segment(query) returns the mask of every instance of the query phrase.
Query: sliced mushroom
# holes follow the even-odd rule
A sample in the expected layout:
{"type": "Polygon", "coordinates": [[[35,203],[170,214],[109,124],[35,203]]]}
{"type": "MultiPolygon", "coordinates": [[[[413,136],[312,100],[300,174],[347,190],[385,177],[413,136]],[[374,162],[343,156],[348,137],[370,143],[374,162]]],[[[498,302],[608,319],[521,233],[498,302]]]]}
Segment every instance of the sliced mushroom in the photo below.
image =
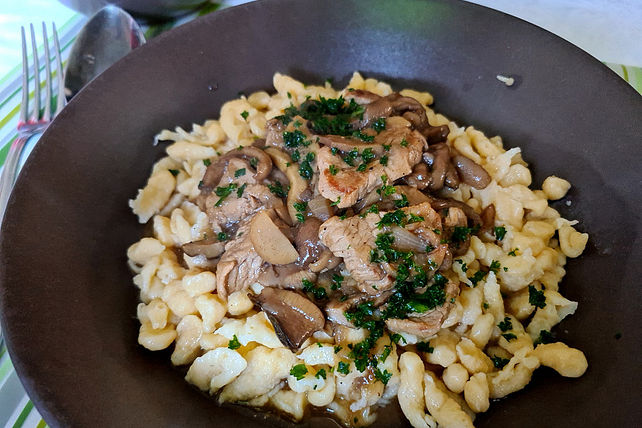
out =
{"type": "Polygon", "coordinates": [[[257,158],[256,171],[254,175],[254,179],[259,182],[267,177],[272,169],[272,160],[264,151],[256,147],[251,146],[247,146],[239,150],[233,150],[220,157],[215,163],[210,164],[207,168],[199,187],[202,193],[210,193],[220,181],[227,166],[231,158],[243,158],[249,161],[253,158],[257,158]]]}
{"type": "Polygon", "coordinates": [[[453,162],[461,179],[461,181],[477,189],[482,189],[488,186],[491,182],[491,178],[487,171],[483,167],[467,157],[461,155],[453,156],[453,162]]]}
{"type": "Polygon", "coordinates": [[[319,229],[322,223],[322,221],[315,217],[308,217],[303,224],[299,224],[295,239],[295,245],[300,255],[296,263],[302,266],[306,266],[317,261],[320,255],[326,248],[319,240],[319,229]]]}
{"type": "Polygon", "coordinates": [[[225,242],[222,242],[214,238],[209,238],[191,242],[182,245],[181,249],[182,249],[184,253],[191,257],[202,255],[209,259],[215,258],[219,256],[224,252],[225,246],[225,242]]]}
{"type": "Polygon", "coordinates": [[[286,264],[293,263],[300,256],[290,241],[274,222],[270,217],[266,211],[260,211],[251,219],[250,230],[250,239],[257,253],[267,262],[273,264],[286,264]]]}
{"type": "Polygon", "coordinates": [[[325,317],[319,308],[311,301],[297,292],[277,288],[265,287],[258,296],[254,297],[255,301],[267,315],[273,326],[278,337],[283,344],[293,350],[297,350],[314,332],[324,329],[325,317]]]}

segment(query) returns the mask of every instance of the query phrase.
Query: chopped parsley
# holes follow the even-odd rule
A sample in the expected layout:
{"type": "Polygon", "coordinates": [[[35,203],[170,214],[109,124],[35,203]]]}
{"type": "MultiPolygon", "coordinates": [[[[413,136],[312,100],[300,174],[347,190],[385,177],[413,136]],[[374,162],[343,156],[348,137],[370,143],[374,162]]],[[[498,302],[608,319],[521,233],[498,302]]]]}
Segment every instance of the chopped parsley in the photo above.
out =
{"type": "Polygon", "coordinates": [[[398,210],[384,214],[380,221],[376,223],[377,227],[381,229],[385,226],[397,225],[401,227],[405,226],[406,222],[406,214],[402,210],[398,209],[398,210]]]}
{"type": "Polygon", "coordinates": [[[330,206],[338,206],[338,205],[340,202],[341,198],[339,197],[338,196],[337,200],[330,203],[330,206]]]}
{"type": "Polygon", "coordinates": [[[379,359],[382,363],[385,363],[386,360],[391,353],[392,352],[392,348],[390,345],[386,345],[385,344],[384,349],[379,359]]]}
{"type": "Polygon", "coordinates": [[[300,130],[294,130],[296,131],[289,132],[287,131],[283,133],[283,139],[286,147],[291,148],[296,148],[300,146],[307,146],[311,143],[306,139],[306,135],[300,130]]]}
{"type": "Polygon", "coordinates": [[[309,128],[316,134],[324,135],[328,134],[332,134],[344,136],[351,136],[354,132],[352,128],[351,121],[356,118],[363,118],[364,107],[358,104],[353,99],[348,102],[342,97],[325,99],[321,95],[318,100],[308,100],[299,107],[298,109],[292,105],[284,110],[284,114],[277,117],[285,125],[289,124],[295,116],[299,115],[309,121],[309,128]]]}
{"type": "Polygon", "coordinates": [[[219,241],[224,241],[228,240],[228,235],[224,232],[219,232],[217,235],[218,242],[219,241]]]}
{"type": "Polygon", "coordinates": [[[225,187],[217,187],[215,190],[215,194],[221,198],[215,203],[217,207],[221,205],[225,198],[231,194],[233,190],[237,188],[238,187],[236,183],[232,183],[225,187]]]}
{"type": "Polygon", "coordinates": [[[369,135],[364,133],[361,131],[354,131],[351,135],[365,142],[370,142],[374,141],[374,136],[369,135]]]}
{"type": "Polygon", "coordinates": [[[205,166],[209,166],[211,164],[211,160],[209,159],[203,159],[203,163],[205,166]]]}
{"type": "Polygon", "coordinates": [[[489,304],[487,302],[483,302],[483,305],[482,305],[484,309],[488,309],[489,308],[489,304]]]}
{"type": "Polygon", "coordinates": [[[402,340],[405,345],[406,341],[400,334],[396,333],[393,333],[395,334],[390,335],[391,341],[397,344],[401,343],[400,342],[402,340]]]}
{"type": "MultiPolygon", "coordinates": [[[[409,213],[408,224],[416,223],[417,222],[421,222],[425,220],[422,216],[411,213],[409,213]]],[[[405,195],[404,196],[405,198],[405,195]]]]}
{"type": "Polygon", "coordinates": [[[528,289],[529,293],[529,303],[534,306],[538,308],[543,309],[546,305],[546,299],[543,291],[536,288],[532,285],[529,285],[528,289]]]}
{"type": "Polygon", "coordinates": [[[295,128],[299,128],[302,124],[303,123],[298,120],[296,120],[293,124],[293,125],[295,128]]]}
{"type": "Polygon", "coordinates": [[[519,249],[517,248],[515,248],[508,252],[508,255],[513,256],[517,256],[517,253],[516,253],[519,249]]]}
{"type": "Polygon", "coordinates": [[[249,112],[248,111],[244,111],[240,113],[241,117],[245,120],[247,120],[248,116],[249,116],[249,112]]]}
{"type": "Polygon", "coordinates": [[[505,333],[500,336],[504,337],[507,341],[511,342],[510,341],[517,338],[517,336],[515,334],[511,333],[505,333]]]}
{"type": "Polygon", "coordinates": [[[418,342],[416,345],[418,350],[422,352],[433,353],[434,349],[435,348],[430,346],[430,342],[429,341],[427,342],[418,342]]]}
{"type": "Polygon", "coordinates": [[[342,275],[338,274],[333,274],[332,278],[331,289],[332,290],[337,290],[341,288],[344,278],[342,275]]]}
{"type": "Polygon", "coordinates": [[[456,259],[455,262],[460,264],[461,265],[461,269],[464,273],[468,271],[467,263],[464,263],[462,259],[456,259]]]}
{"type": "MultiPolygon", "coordinates": [[[[394,206],[397,208],[401,208],[409,206],[409,202],[406,195],[402,193],[400,199],[395,199],[394,202],[394,206]]],[[[414,218],[421,217],[410,213],[409,215],[411,219],[412,219],[414,215],[414,218]]],[[[408,223],[412,223],[415,221],[408,221],[408,223]]]]}
{"type": "Polygon", "coordinates": [[[297,380],[299,380],[303,379],[308,372],[308,370],[305,364],[299,364],[294,366],[293,366],[290,371],[290,375],[294,376],[297,380]]]}
{"type": "Polygon", "coordinates": [[[305,221],[305,214],[308,207],[308,203],[306,202],[300,201],[302,202],[297,202],[293,204],[293,206],[297,212],[296,216],[297,220],[301,223],[305,221]]]}
{"type": "Polygon", "coordinates": [[[408,145],[407,139],[403,138],[400,143],[401,146],[403,147],[407,147],[408,145]]]}
{"type": "Polygon", "coordinates": [[[292,153],[291,157],[294,162],[299,162],[300,160],[301,155],[299,151],[300,150],[296,150],[292,153]]]}
{"type": "Polygon", "coordinates": [[[340,361],[336,370],[336,371],[345,375],[347,375],[350,371],[350,365],[351,364],[340,361]]]}
{"type": "Polygon", "coordinates": [[[242,168],[235,171],[234,176],[236,178],[243,176],[246,174],[246,168],[242,168]]]}
{"type": "Polygon", "coordinates": [[[501,321],[498,325],[499,329],[503,332],[505,332],[513,329],[513,326],[510,318],[509,317],[505,317],[503,321],[501,321]]]}
{"type": "Polygon", "coordinates": [[[342,347],[343,346],[337,345],[335,346],[334,347],[334,353],[337,354],[341,351],[342,347]]]}
{"type": "Polygon", "coordinates": [[[391,145],[382,144],[382,146],[385,152],[386,150],[386,152],[390,151],[391,147],[391,145]]]}
{"type": "Polygon", "coordinates": [[[243,194],[244,191],[247,186],[247,183],[243,183],[237,190],[237,197],[239,197],[240,198],[243,194]]]}
{"type": "Polygon", "coordinates": [[[173,176],[177,176],[179,174],[179,170],[173,169],[168,169],[168,170],[173,176]]]}
{"type": "Polygon", "coordinates": [[[364,163],[368,163],[370,161],[375,158],[375,154],[373,152],[371,148],[365,148],[361,153],[361,157],[364,163]]]}
{"type": "Polygon", "coordinates": [[[228,342],[228,348],[233,350],[241,347],[241,345],[236,335],[234,335],[232,339],[228,342]]]}
{"type": "Polygon", "coordinates": [[[479,229],[479,227],[474,227],[472,228],[459,226],[455,226],[452,234],[450,238],[452,242],[457,243],[464,242],[468,239],[470,235],[476,233],[479,229]]]}
{"type": "Polygon", "coordinates": [[[315,375],[315,376],[317,379],[321,378],[326,379],[327,377],[327,375],[325,369],[321,368],[322,369],[319,369],[315,375]]]}
{"type": "Polygon", "coordinates": [[[495,367],[500,370],[509,363],[510,360],[497,356],[492,356],[491,359],[495,367]]]}
{"type": "Polygon", "coordinates": [[[386,129],[386,118],[384,117],[380,117],[373,122],[372,127],[375,131],[380,132],[386,129]]]}
{"type": "Polygon", "coordinates": [[[492,261],[489,267],[490,271],[497,273],[499,270],[501,266],[499,261],[493,260],[492,261]]]}
{"type": "Polygon", "coordinates": [[[554,335],[549,331],[547,330],[540,330],[538,338],[534,341],[534,345],[550,343],[554,343],[555,339],[554,335]]]}
{"type": "Polygon", "coordinates": [[[255,168],[258,166],[258,158],[254,157],[252,157],[249,162],[252,167],[255,168]]]}
{"type": "Polygon", "coordinates": [[[389,161],[388,155],[382,155],[379,161],[381,165],[386,166],[388,165],[388,159],[389,161]]]}
{"type": "Polygon", "coordinates": [[[339,148],[333,147],[332,146],[331,151],[332,155],[335,156],[337,155],[339,150],[337,149],[339,148]]]}
{"type": "Polygon", "coordinates": [[[303,290],[312,294],[316,300],[322,300],[327,298],[327,292],[324,287],[317,286],[311,281],[307,279],[302,279],[303,290]]]}
{"type": "Polygon", "coordinates": [[[332,165],[329,165],[328,169],[331,175],[336,175],[338,171],[338,169],[335,165],[331,164],[332,165]]]}
{"type": "Polygon", "coordinates": [[[382,175],[381,177],[382,183],[381,189],[377,189],[377,193],[381,196],[384,197],[389,196],[397,192],[393,185],[387,185],[388,179],[387,175],[382,175]]]}
{"type": "Polygon", "coordinates": [[[284,186],[278,181],[273,182],[275,183],[269,184],[267,186],[270,191],[270,192],[279,197],[283,198],[287,197],[289,189],[289,185],[287,188],[282,187],[284,186]]]}
{"type": "Polygon", "coordinates": [[[478,282],[484,279],[486,275],[486,272],[481,271],[477,271],[472,277],[468,277],[468,278],[471,282],[473,286],[473,288],[477,286],[478,282]]]}
{"type": "Polygon", "coordinates": [[[494,227],[493,231],[495,236],[498,241],[502,241],[505,236],[506,232],[506,231],[505,227],[501,226],[497,227],[494,227]]]}
{"type": "Polygon", "coordinates": [[[381,372],[379,368],[375,368],[374,371],[375,378],[380,381],[386,386],[388,382],[392,376],[392,373],[388,372],[385,368],[383,372],[381,372]]]}
{"type": "Polygon", "coordinates": [[[300,162],[299,171],[299,175],[305,179],[310,180],[313,176],[313,170],[310,164],[314,159],[316,155],[312,152],[308,152],[304,161],[300,162]]]}
{"type": "Polygon", "coordinates": [[[354,166],[356,158],[360,155],[357,149],[356,148],[346,153],[346,155],[343,159],[343,160],[346,164],[350,166],[354,166]]]}

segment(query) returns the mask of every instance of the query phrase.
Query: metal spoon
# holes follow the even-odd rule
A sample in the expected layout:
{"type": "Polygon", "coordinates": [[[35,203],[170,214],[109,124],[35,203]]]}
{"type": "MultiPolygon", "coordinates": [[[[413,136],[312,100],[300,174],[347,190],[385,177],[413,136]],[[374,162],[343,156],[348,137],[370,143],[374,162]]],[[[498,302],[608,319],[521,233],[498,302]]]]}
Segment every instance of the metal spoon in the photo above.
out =
{"type": "Polygon", "coordinates": [[[134,19],[126,12],[117,6],[109,5],[100,10],[87,22],[78,35],[69,56],[65,77],[65,94],[68,100],[76,95],[80,89],[113,64],[132,50],[145,43],[145,38],[141,29],[134,19]]]}

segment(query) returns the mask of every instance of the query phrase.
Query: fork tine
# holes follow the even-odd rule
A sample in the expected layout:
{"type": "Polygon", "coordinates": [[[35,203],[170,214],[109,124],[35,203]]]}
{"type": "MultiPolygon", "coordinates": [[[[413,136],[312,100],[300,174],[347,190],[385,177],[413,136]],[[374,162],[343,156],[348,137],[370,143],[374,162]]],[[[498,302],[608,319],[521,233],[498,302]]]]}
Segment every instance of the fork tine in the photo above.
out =
{"type": "Polygon", "coordinates": [[[55,23],[52,23],[52,29],[54,41],[54,46],[57,65],[57,71],[56,69],[58,90],[57,95],[57,100],[55,114],[56,116],[65,107],[66,103],[64,78],[61,55],[60,46],[58,35],[55,23]]]}
{"type": "Polygon", "coordinates": [[[19,122],[26,122],[28,118],[28,102],[29,98],[28,75],[28,62],[26,41],[25,32],[24,26],[21,27],[22,49],[22,66],[22,100],[20,109],[20,113],[19,122]]]}
{"type": "Polygon", "coordinates": [[[46,81],[45,90],[45,94],[44,101],[45,99],[44,113],[42,119],[44,121],[49,122],[51,118],[51,75],[51,60],[46,26],[45,22],[42,22],[42,28],[44,45],[45,57],[46,81]]]}
{"type": "Polygon", "coordinates": [[[36,43],[34,28],[33,24],[30,24],[31,39],[33,60],[34,64],[34,110],[32,115],[32,119],[35,123],[38,119],[40,114],[40,82],[39,61],[36,43]]]}

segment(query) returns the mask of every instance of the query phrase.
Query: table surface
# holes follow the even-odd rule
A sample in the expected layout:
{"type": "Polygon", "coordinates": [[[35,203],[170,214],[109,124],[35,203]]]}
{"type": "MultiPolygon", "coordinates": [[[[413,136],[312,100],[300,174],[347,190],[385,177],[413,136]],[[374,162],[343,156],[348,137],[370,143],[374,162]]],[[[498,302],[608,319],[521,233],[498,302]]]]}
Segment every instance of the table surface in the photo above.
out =
{"type": "MultiPolygon", "coordinates": [[[[553,32],[580,47],[607,65],[642,93],[642,67],[642,38],[642,0],[465,0],[471,2],[490,7],[518,17],[553,32]]],[[[4,163],[9,144],[15,137],[20,94],[20,27],[34,22],[36,33],[40,34],[40,22],[55,22],[59,30],[64,58],[68,53],[75,36],[87,18],[52,0],[0,0],[0,166],[4,163]]],[[[4,343],[0,348],[0,427],[47,427],[25,392],[13,368],[4,343]]],[[[197,15],[193,15],[161,28],[147,28],[148,36],[180,24],[197,15]]],[[[245,0],[223,0],[219,7],[227,7],[246,2],[245,0]]],[[[34,138],[22,158],[23,163],[38,138],[34,138]]]]}

